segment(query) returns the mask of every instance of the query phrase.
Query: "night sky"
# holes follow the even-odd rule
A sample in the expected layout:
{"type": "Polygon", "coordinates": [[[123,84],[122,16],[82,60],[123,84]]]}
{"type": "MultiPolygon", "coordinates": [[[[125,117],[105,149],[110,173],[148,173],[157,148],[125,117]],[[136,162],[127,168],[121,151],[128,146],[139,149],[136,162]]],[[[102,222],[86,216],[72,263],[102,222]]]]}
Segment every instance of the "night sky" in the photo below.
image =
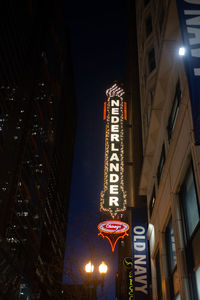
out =
{"type": "Polygon", "coordinates": [[[111,249],[107,240],[97,236],[98,233],[97,226],[100,221],[101,213],[99,212],[100,200],[100,193],[103,188],[104,158],[104,134],[103,105],[105,98],[105,91],[112,85],[114,80],[122,80],[125,72],[126,42],[126,1],[122,0],[102,0],[100,1],[65,1],[65,16],[66,24],[70,31],[71,44],[73,64],[78,115],[77,124],[77,131],[75,148],[71,190],[70,207],[67,240],[66,264],[65,269],[70,276],[64,276],[64,283],[81,283],[78,268],[82,269],[92,256],[96,259],[96,263],[100,263],[103,259],[109,266],[109,270],[104,291],[104,298],[98,297],[100,299],[115,300],[115,295],[114,287],[115,281],[115,275],[117,268],[117,250],[113,259],[111,249]],[[71,266],[74,271],[69,271],[71,266]]]}

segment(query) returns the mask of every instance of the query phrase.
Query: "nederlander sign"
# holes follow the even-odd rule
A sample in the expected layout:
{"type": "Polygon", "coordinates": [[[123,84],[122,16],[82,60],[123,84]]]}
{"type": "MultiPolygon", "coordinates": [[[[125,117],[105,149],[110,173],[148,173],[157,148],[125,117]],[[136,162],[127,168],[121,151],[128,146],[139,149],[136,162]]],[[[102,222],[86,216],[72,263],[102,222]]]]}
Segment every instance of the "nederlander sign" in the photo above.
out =
{"type": "Polygon", "coordinates": [[[105,111],[104,112],[106,119],[105,148],[105,155],[104,178],[104,189],[101,193],[101,201],[100,208],[102,212],[109,213],[113,218],[120,212],[126,210],[126,200],[127,196],[124,190],[124,102],[123,100],[124,90],[116,84],[115,84],[106,91],[107,99],[106,107],[104,106],[105,111]]]}

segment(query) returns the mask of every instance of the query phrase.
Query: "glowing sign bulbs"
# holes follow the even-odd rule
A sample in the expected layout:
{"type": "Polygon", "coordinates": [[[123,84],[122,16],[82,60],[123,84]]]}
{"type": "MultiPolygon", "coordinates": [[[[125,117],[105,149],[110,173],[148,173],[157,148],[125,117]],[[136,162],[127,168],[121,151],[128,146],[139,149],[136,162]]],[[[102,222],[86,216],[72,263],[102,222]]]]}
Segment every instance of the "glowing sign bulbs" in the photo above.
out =
{"type": "MultiPolygon", "coordinates": [[[[104,179],[104,188],[101,193],[101,197],[100,206],[101,211],[108,213],[114,218],[118,213],[125,210],[126,208],[127,195],[124,189],[124,111],[126,110],[124,106],[123,96],[125,92],[121,87],[116,84],[115,83],[112,87],[106,90],[107,99],[106,108],[106,112],[104,111],[104,118],[106,115],[106,123],[105,146],[105,156],[104,179]]],[[[104,109],[105,111],[105,103],[104,105],[104,109]]]]}

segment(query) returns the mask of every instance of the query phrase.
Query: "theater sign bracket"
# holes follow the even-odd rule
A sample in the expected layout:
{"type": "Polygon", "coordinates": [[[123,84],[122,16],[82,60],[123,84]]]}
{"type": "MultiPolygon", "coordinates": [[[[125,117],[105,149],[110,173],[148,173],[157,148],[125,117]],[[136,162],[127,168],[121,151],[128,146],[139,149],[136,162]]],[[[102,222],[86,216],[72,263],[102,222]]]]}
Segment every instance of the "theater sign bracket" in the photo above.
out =
{"type": "Polygon", "coordinates": [[[114,254],[115,247],[119,239],[124,239],[125,236],[129,236],[128,235],[127,231],[129,230],[129,225],[126,223],[122,222],[118,220],[109,220],[102,222],[99,224],[98,225],[98,230],[100,231],[98,235],[102,237],[102,238],[106,238],[109,242],[111,246],[112,251],[114,254]]]}
{"type": "Polygon", "coordinates": [[[124,91],[121,87],[115,84],[106,91],[107,101],[106,105],[104,105],[104,115],[106,119],[105,134],[105,154],[104,177],[104,188],[100,196],[100,209],[102,212],[110,214],[112,218],[115,218],[117,214],[126,210],[127,202],[127,194],[124,188],[124,121],[126,118],[126,107],[123,99],[124,91]]]}

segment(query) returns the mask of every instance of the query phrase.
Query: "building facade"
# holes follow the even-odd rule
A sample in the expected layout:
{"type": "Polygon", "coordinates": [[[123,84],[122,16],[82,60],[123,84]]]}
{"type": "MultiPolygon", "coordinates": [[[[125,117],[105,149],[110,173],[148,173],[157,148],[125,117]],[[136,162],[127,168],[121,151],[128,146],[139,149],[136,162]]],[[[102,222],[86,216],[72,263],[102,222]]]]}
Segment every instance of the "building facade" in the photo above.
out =
{"type": "Polygon", "coordinates": [[[200,299],[200,215],[199,211],[200,203],[200,180],[199,163],[200,157],[199,146],[195,145],[190,96],[184,61],[184,57],[178,56],[178,51],[183,42],[182,40],[176,0],[156,1],[150,0],[148,1],[135,1],[136,7],[136,20],[138,48],[139,78],[141,110],[143,153],[143,160],[139,186],[139,194],[147,197],[148,224],[148,232],[150,247],[152,290],[153,299],[196,299],[200,299]]]}
{"type": "Polygon", "coordinates": [[[0,85],[0,159],[1,163],[0,178],[0,270],[1,274],[0,283],[1,288],[0,295],[1,299],[60,299],[64,257],[68,207],[75,133],[76,113],[69,39],[65,30],[62,14],[62,1],[22,1],[20,7],[16,1],[11,0],[1,4],[0,62],[1,66],[0,85]]]}
{"type": "MultiPolygon", "coordinates": [[[[140,207],[147,211],[150,271],[150,290],[148,295],[134,295],[134,268],[130,268],[130,260],[132,256],[134,236],[130,230],[130,237],[119,245],[119,263],[116,283],[117,289],[117,299],[190,300],[200,300],[200,173],[199,169],[200,151],[198,143],[196,143],[194,133],[193,111],[191,103],[191,96],[184,56],[179,56],[179,49],[183,44],[177,4],[176,0],[137,0],[128,2],[128,41],[126,90],[129,110],[129,138],[127,166],[128,198],[127,222],[132,226],[134,222],[129,212],[134,208],[140,207]]],[[[194,10],[199,8],[199,1],[183,1],[197,6],[191,11],[185,12],[190,20],[186,23],[190,25],[191,41],[195,36],[193,28],[199,17],[198,13],[194,10]]]]}

